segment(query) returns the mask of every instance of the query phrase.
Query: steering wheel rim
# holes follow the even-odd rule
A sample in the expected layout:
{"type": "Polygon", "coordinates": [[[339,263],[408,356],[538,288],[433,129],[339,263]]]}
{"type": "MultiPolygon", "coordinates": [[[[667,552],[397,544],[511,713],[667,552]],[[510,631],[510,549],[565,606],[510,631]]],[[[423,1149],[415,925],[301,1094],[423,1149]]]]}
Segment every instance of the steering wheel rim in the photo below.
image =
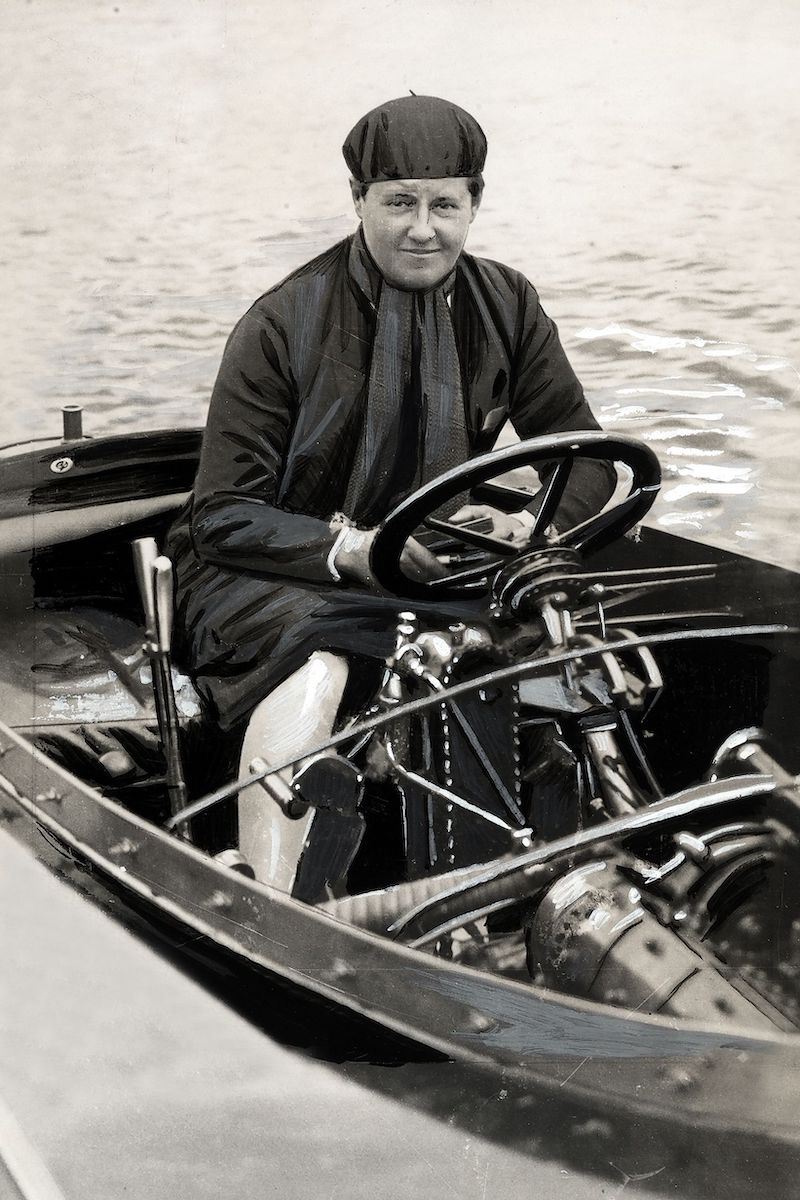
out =
{"type": "MultiPolygon", "coordinates": [[[[543,495],[532,537],[543,534],[555,515],[575,459],[591,459],[626,465],[631,473],[627,494],[607,510],[596,513],[554,539],[553,545],[571,547],[587,555],[615,540],[643,518],[653,504],[661,483],[660,465],[652,449],[638,439],[596,431],[559,433],[532,439],[478,456],[430,481],[401,502],[385,519],[374,541],[371,558],[373,574],[384,590],[413,599],[455,599],[475,595],[475,585],[413,580],[404,573],[399,563],[408,538],[439,508],[454,497],[515,468],[558,460],[553,476],[537,495],[543,495]]],[[[530,546],[522,550],[473,534],[459,539],[475,546],[477,537],[507,557],[530,552],[530,546]]],[[[451,535],[458,538],[457,527],[450,527],[451,535]]]]}

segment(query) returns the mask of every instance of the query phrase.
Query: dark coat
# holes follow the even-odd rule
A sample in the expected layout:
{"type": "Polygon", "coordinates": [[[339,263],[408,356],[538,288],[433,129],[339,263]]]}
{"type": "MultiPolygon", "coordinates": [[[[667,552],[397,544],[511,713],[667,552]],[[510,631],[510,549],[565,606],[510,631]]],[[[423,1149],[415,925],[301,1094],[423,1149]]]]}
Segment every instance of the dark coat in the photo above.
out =
{"type": "MultiPolygon", "coordinates": [[[[389,651],[397,601],[331,585],[326,561],[335,539],[328,521],[343,505],[363,421],[376,310],[347,266],[352,238],[346,239],[263,295],[236,325],[228,341],[212,397],[193,497],[169,537],[178,578],[178,625],[185,660],[199,690],[225,728],[240,720],[281,680],[317,648],[382,657],[389,651]]],[[[460,364],[471,456],[490,450],[507,418],[521,437],[597,426],[559,340],[556,327],[543,310],[534,289],[522,275],[498,263],[463,254],[457,264],[451,311],[460,364]]],[[[573,473],[568,503],[572,520],[592,512],[610,494],[609,471],[600,464],[579,464],[573,473]]]]}

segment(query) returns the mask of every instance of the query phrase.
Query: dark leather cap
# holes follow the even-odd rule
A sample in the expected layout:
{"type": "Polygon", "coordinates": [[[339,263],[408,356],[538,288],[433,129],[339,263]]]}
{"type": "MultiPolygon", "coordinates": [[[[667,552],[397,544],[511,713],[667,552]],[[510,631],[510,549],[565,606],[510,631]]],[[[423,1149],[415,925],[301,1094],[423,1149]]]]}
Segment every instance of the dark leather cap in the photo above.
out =
{"type": "Polygon", "coordinates": [[[343,156],[354,178],[360,182],[369,183],[397,179],[414,179],[476,176],[481,173],[486,159],[487,143],[482,129],[471,115],[453,103],[436,97],[410,95],[384,103],[361,118],[350,132],[343,146],[343,156]]]}

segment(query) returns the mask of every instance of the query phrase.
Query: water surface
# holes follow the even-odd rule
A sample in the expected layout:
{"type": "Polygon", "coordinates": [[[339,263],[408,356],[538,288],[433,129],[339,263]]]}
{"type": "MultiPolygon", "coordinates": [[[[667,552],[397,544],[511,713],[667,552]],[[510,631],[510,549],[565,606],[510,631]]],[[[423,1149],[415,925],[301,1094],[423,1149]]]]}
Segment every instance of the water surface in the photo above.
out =
{"type": "Polygon", "coordinates": [[[475,111],[488,133],[487,190],[468,247],[523,270],[536,283],[603,426],[645,437],[661,455],[666,484],[653,519],[663,526],[755,555],[800,565],[800,543],[791,525],[798,498],[795,446],[799,416],[796,290],[800,269],[795,180],[800,117],[794,58],[800,9],[780,2],[634,3],[630,0],[531,6],[514,2],[397,4],[188,2],[172,7],[150,0],[129,4],[7,3],[6,92],[14,117],[5,134],[2,255],[10,283],[0,295],[5,347],[0,366],[7,432],[17,438],[51,432],[62,403],[85,403],[89,432],[202,423],[225,338],[236,318],[262,290],[354,228],[340,146],[348,127],[373,103],[410,89],[446,95],[475,111]]]}

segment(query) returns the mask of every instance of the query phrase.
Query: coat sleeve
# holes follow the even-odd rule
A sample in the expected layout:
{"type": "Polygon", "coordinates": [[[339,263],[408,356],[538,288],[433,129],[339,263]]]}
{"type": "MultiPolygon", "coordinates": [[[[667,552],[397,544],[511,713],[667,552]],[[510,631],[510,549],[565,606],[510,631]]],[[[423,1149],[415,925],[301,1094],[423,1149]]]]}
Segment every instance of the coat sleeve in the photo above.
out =
{"type": "Polygon", "coordinates": [[[326,560],[336,538],[325,520],[284,510],[277,502],[284,457],[295,419],[297,396],[280,315],[267,309],[268,296],[244,315],[229,337],[212,395],[195,485],[191,532],[196,552],[202,561],[255,574],[278,575],[318,582],[331,582],[326,560]]]}
{"type": "MultiPolygon", "coordinates": [[[[522,285],[512,377],[509,417],[520,438],[529,438],[568,431],[595,430],[600,428],[587,402],[583,390],[561,344],[556,326],[542,308],[537,293],[528,281],[520,277],[522,285]]],[[[554,522],[563,532],[601,509],[613,493],[617,477],[612,465],[601,461],[579,460],[575,464],[554,522]]],[[[556,464],[539,471],[543,484],[547,481],[556,464]]]]}

